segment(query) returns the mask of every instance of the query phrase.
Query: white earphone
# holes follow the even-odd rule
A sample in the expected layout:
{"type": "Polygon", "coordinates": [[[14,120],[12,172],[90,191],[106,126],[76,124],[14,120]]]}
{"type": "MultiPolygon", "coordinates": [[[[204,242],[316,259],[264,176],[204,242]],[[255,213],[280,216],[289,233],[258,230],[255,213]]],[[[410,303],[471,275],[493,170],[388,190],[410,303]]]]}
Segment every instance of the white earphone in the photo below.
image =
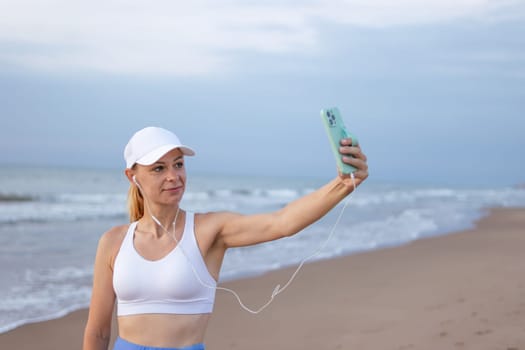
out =
{"type": "Polygon", "coordinates": [[[135,174],[132,178],[133,182],[136,184],[139,189],[141,189],[141,188],[137,180],[136,181],[136,177],[135,174]]]}

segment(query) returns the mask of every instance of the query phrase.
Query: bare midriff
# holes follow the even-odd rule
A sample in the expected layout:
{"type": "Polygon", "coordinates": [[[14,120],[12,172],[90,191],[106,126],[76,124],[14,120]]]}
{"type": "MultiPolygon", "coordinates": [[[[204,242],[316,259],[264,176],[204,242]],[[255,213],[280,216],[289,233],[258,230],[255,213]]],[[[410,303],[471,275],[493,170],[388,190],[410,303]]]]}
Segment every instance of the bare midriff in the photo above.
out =
{"type": "Polygon", "coordinates": [[[119,336],[125,340],[137,344],[155,347],[182,347],[202,343],[209,319],[211,314],[141,314],[137,315],[118,316],[118,324],[119,336]]]}

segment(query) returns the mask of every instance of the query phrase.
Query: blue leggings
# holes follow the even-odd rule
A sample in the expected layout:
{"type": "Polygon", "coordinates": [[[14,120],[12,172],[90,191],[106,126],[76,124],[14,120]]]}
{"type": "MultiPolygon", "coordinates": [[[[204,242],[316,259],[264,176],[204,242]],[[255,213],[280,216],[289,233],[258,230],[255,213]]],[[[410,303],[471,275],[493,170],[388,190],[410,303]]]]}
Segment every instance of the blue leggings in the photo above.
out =
{"type": "Polygon", "coordinates": [[[204,344],[202,343],[192,345],[179,348],[152,347],[135,344],[127,341],[119,337],[118,337],[115,342],[113,350],[205,350],[204,344]]]}

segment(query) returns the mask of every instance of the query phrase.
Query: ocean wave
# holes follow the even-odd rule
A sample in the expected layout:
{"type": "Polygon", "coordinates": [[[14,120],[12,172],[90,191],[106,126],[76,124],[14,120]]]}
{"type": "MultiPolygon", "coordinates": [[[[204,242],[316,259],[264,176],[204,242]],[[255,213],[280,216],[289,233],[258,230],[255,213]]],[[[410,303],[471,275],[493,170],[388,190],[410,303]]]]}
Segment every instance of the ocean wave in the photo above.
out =
{"type": "Polygon", "coordinates": [[[29,195],[21,194],[4,193],[0,193],[0,203],[3,202],[7,203],[18,202],[30,202],[38,199],[29,195]]]}
{"type": "Polygon", "coordinates": [[[4,323],[0,323],[0,334],[10,331],[24,325],[35,323],[42,322],[59,318],[65,316],[70,313],[79,310],[87,308],[89,305],[89,303],[81,303],[79,304],[73,304],[63,308],[54,312],[50,312],[43,315],[36,316],[23,319],[18,319],[15,321],[8,321],[4,323]]]}
{"type": "MultiPolygon", "coordinates": [[[[64,222],[88,220],[122,218],[127,216],[126,198],[124,193],[59,193],[52,195],[41,195],[35,198],[25,194],[4,194],[0,195],[0,224],[51,222],[64,222]]],[[[404,206],[434,206],[448,203],[456,206],[465,204],[477,206],[519,205],[525,202],[525,190],[513,188],[487,189],[457,189],[435,187],[437,188],[408,188],[374,189],[359,191],[351,197],[349,206],[367,211],[370,207],[378,210],[404,206]]],[[[208,211],[225,210],[252,213],[279,209],[291,201],[307,193],[312,192],[311,188],[276,187],[258,188],[237,187],[212,190],[192,190],[186,192],[182,204],[184,208],[193,211],[208,211]]]]}
{"type": "MultiPolygon", "coordinates": [[[[126,215],[126,201],[124,195],[106,194],[95,193],[91,194],[82,193],[78,194],[64,193],[56,194],[42,194],[37,197],[30,197],[32,200],[20,201],[0,201],[0,224],[7,225],[27,223],[62,222],[118,218],[126,215]]],[[[17,196],[25,198],[30,196],[24,195],[17,196]]]]}
{"type": "Polygon", "coordinates": [[[88,306],[91,292],[92,266],[84,268],[72,267],[26,270],[19,285],[12,287],[6,294],[5,290],[0,301],[0,333],[8,331],[24,324],[43,321],[63,316],[68,313],[88,306]]]}
{"type": "Polygon", "coordinates": [[[267,189],[259,188],[228,188],[226,189],[215,189],[204,191],[192,191],[185,193],[185,196],[193,198],[233,198],[237,197],[256,198],[262,197],[273,198],[294,198],[301,195],[304,191],[302,189],[284,188],[267,189]]]}
{"type": "Polygon", "coordinates": [[[113,220],[113,219],[126,221],[129,215],[123,211],[118,213],[108,213],[97,215],[90,214],[86,215],[78,214],[74,215],[68,214],[51,216],[49,215],[40,216],[36,215],[17,215],[12,217],[3,215],[0,218],[0,225],[6,225],[4,226],[13,225],[36,224],[52,223],[55,222],[79,222],[97,220],[113,220]]]}

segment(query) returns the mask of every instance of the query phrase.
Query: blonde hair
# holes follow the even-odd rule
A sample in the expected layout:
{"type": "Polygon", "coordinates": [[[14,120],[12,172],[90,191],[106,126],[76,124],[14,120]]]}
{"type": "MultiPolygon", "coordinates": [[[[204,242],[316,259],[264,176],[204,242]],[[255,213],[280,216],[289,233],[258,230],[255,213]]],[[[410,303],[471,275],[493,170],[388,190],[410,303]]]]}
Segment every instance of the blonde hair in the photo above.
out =
{"type": "Polygon", "coordinates": [[[130,222],[138,221],[144,214],[144,199],[136,185],[131,184],[128,193],[128,210],[130,218],[130,222]]]}

